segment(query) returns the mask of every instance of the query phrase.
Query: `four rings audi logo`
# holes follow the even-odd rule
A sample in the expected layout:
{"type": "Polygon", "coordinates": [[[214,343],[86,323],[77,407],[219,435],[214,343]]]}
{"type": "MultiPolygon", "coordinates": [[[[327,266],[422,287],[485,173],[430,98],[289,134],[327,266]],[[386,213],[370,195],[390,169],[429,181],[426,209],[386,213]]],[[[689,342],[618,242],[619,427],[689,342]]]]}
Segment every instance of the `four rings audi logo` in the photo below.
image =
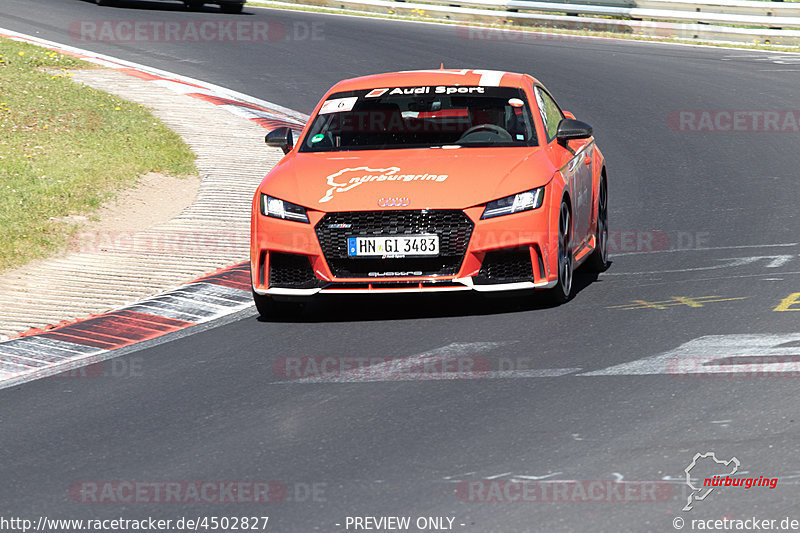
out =
{"type": "Polygon", "coordinates": [[[395,197],[393,198],[380,198],[378,201],[378,207],[404,207],[410,205],[410,199],[407,197],[395,197]]]}

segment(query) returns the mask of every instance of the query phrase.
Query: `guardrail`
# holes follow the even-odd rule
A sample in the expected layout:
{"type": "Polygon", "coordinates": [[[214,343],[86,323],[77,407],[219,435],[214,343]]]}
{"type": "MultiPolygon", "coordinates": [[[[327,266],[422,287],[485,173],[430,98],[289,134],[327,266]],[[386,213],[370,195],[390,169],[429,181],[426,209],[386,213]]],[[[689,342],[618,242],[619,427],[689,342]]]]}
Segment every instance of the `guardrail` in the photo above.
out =
{"type": "Polygon", "coordinates": [[[769,4],[773,2],[741,2],[743,9],[748,9],[757,14],[740,14],[716,11],[712,11],[713,4],[702,5],[698,2],[686,2],[651,0],[637,2],[636,7],[621,7],[614,5],[523,0],[425,0],[425,3],[439,4],[463,7],[496,8],[515,11],[559,12],[571,14],[600,16],[623,17],[635,20],[689,21],[699,23],[718,23],[735,25],[800,28],[800,8],[792,6],[776,15],[768,15],[766,8],[757,9],[749,4],[769,4]]]}
{"type": "Polygon", "coordinates": [[[684,39],[791,45],[800,45],[800,16],[800,2],[740,0],[523,0],[424,0],[413,2],[402,0],[300,0],[292,3],[379,13],[404,15],[464,22],[479,22],[509,27],[516,25],[555,29],[581,30],[620,33],[657,37],[675,37],[684,39]]]}

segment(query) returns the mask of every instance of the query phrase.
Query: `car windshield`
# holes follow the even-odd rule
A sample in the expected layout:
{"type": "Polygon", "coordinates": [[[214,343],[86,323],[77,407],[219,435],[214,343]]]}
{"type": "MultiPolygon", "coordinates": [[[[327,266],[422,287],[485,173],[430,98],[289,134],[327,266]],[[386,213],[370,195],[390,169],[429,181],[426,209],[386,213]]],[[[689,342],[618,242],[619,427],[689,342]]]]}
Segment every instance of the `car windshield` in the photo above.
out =
{"type": "Polygon", "coordinates": [[[537,140],[527,100],[522,89],[503,87],[444,86],[422,86],[372,89],[334,93],[324,102],[301,144],[300,151],[307,152],[411,148],[434,148],[451,146],[470,147],[504,147],[537,146],[537,140]]]}

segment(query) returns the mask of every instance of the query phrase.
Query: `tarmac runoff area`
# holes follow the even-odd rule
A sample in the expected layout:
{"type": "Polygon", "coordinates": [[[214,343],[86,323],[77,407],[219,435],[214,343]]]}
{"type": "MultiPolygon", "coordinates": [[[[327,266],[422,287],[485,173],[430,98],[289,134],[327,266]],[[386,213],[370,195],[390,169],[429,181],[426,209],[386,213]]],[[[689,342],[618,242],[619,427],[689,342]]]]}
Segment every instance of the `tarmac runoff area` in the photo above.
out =
{"type": "Polygon", "coordinates": [[[34,328],[39,329],[120,308],[194,280],[201,276],[246,260],[249,253],[250,201],[259,181],[282,157],[281,150],[265,147],[263,138],[270,121],[253,115],[252,106],[239,107],[229,100],[222,100],[200,87],[167,80],[128,68],[116,69],[72,70],[74,80],[145,106],[182,137],[195,153],[201,182],[196,200],[173,219],[138,232],[78,232],[77,250],[61,256],[33,262],[27,267],[0,274],[0,342],[34,328]]]}

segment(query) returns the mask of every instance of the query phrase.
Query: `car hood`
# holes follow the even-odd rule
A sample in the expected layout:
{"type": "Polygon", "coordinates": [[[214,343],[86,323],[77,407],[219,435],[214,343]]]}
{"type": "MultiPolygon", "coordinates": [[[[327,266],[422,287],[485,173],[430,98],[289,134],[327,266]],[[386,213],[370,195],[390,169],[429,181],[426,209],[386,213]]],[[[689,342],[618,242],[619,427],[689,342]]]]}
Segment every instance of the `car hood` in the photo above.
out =
{"type": "Polygon", "coordinates": [[[330,211],[373,210],[381,208],[426,209],[463,209],[546,184],[553,176],[554,169],[542,148],[500,148],[416,149],[324,153],[290,153],[265,177],[261,188],[262,192],[311,209],[330,211]]]}

